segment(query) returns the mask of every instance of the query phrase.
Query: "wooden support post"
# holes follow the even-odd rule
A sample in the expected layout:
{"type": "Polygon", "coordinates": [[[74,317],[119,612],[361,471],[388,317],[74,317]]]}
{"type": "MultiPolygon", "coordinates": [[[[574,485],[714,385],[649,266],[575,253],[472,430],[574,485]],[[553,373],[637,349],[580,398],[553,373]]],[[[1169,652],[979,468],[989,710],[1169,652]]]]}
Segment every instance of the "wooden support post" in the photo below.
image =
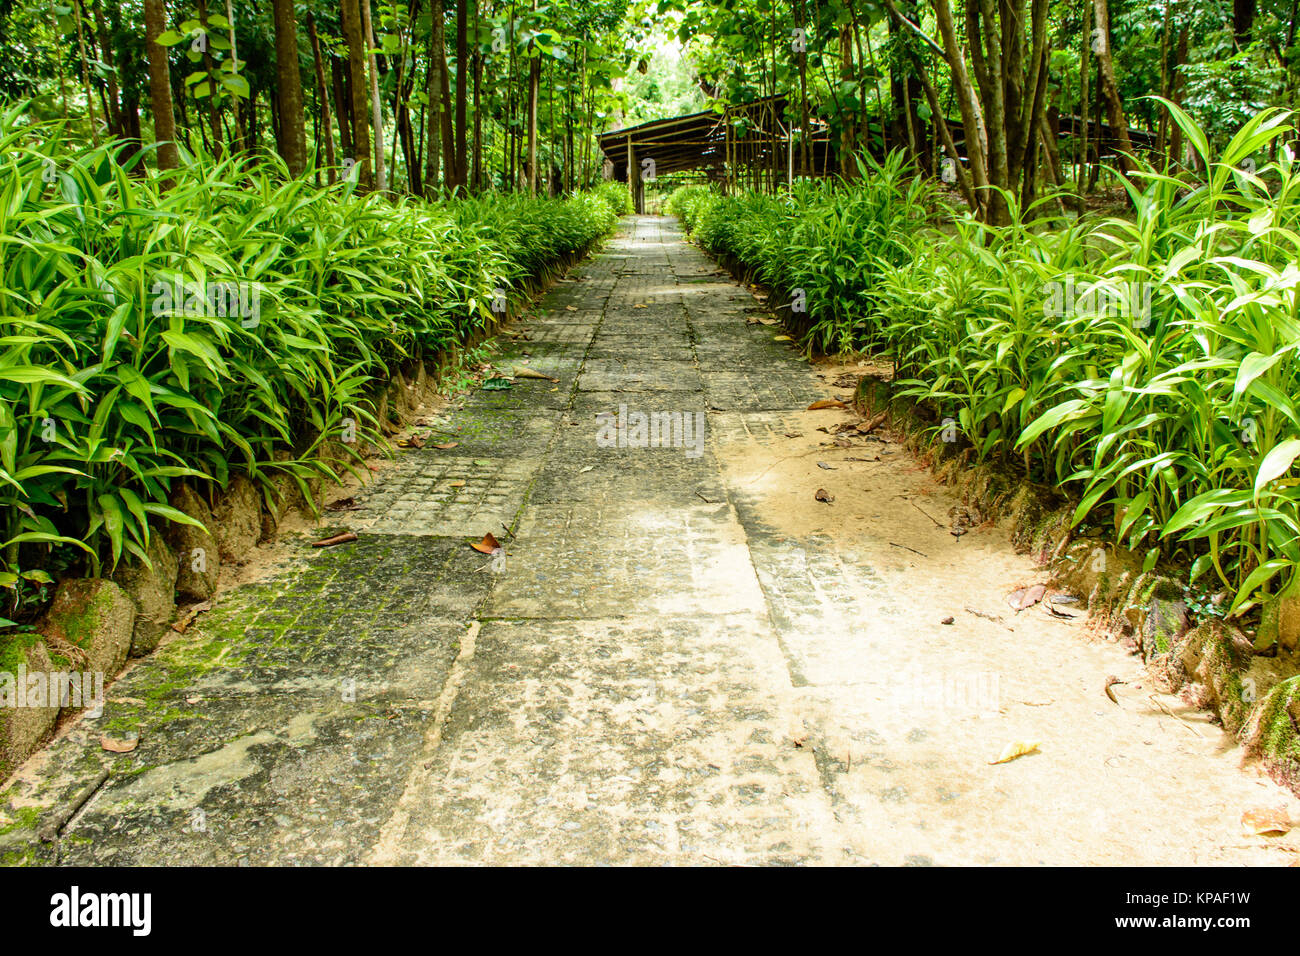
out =
{"type": "Polygon", "coordinates": [[[635,213],[639,215],[644,215],[644,193],[638,160],[632,142],[631,133],[627,138],[628,182],[635,213]]]}

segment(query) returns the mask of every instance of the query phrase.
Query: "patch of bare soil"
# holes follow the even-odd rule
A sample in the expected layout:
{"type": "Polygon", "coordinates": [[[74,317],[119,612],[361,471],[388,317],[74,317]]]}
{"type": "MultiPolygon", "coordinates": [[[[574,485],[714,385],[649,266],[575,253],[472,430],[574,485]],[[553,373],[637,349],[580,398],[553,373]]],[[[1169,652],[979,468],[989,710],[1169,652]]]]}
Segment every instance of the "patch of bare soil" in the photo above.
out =
{"type": "MultiPolygon", "coordinates": [[[[1154,689],[1141,664],[1064,594],[1046,589],[1044,571],[1011,547],[1006,530],[971,513],[884,429],[847,407],[800,412],[775,444],[724,444],[718,451],[732,495],[751,500],[760,522],[791,543],[792,559],[839,571],[809,574],[807,587],[823,607],[807,642],[787,638],[799,708],[846,820],[865,854],[886,863],[902,863],[921,846],[929,861],[959,864],[1288,864],[1300,857],[1300,830],[1270,836],[1248,833],[1242,816],[1267,806],[1300,821],[1300,802],[1261,775],[1209,715],[1154,689]]],[[[864,363],[816,363],[824,382],[872,371],[864,363]]]]}

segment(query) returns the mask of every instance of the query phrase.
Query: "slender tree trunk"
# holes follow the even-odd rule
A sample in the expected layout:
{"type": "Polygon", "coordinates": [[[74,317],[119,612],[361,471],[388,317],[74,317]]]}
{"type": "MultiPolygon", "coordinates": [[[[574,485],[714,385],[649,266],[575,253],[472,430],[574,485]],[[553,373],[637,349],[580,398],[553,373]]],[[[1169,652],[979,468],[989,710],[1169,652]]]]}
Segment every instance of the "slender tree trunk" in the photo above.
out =
{"type": "MultiPolygon", "coordinates": [[[[1176,66],[1171,79],[1170,100],[1176,104],[1181,105],[1186,79],[1181,65],[1187,62],[1189,31],[1189,25],[1185,20],[1180,31],[1175,60],[1176,66]]],[[[1175,162],[1181,162],[1182,146],[1182,128],[1174,123],[1169,146],[1169,156],[1175,162]]]]}
{"type": "Polygon", "coordinates": [[[810,113],[807,92],[807,38],[804,0],[794,0],[794,13],[796,27],[799,31],[798,40],[797,61],[799,78],[801,131],[800,140],[800,173],[804,176],[811,175],[810,113]]]}
{"type": "Polygon", "coordinates": [[[468,185],[467,132],[467,101],[469,74],[467,43],[468,17],[468,7],[473,0],[459,0],[456,4],[456,69],[455,128],[456,132],[455,147],[456,176],[457,184],[464,188],[468,185]]]}
{"type": "MultiPolygon", "coordinates": [[[[932,121],[936,126],[941,141],[948,154],[956,181],[971,210],[979,210],[980,198],[976,192],[970,171],[962,164],[936,88],[920,57],[914,55],[913,62],[916,73],[931,109],[932,121]]],[[[892,18],[901,25],[909,25],[891,0],[885,0],[886,6],[892,18]]],[[[971,169],[975,168],[975,157],[971,155],[971,169]]]]}
{"type": "MultiPolygon", "coordinates": [[[[856,168],[853,159],[853,146],[855,139],[853,118],[846,110],[842,115],[840,138],[840,174],[847,179],[856,176],[856,168]]],[[[839,39],[841,66],[840,77],[842,82],[852,82],[854,75],[852,47],[852,36],[848,25],[841,27],[839,39]]]]}
{"type": "MultiPolygon", "coordinates": [[[[281,152],[291,175],[297,177],[305,171],[307,163],[300,67],[298,53],[298,31],[293,0],[273,0],[274,33],[281,120],[281,152]]],[[[311,37],[315,40],[314,24],[311,37]]]]}
{"type": "Polygon", "coordinates": [[[438,54],[442,57],[442,68],[440,74],[440,89],[441,108],[440,117],[445,188],[449,192],[454,191],[458,185],[455,153],[452,96],[450,82],[450,69],[445,56],[445,30],[444,28],[438,54]]]}
{"type": "MultiPolygon", "coordinates": [[[[168,57],[168,49],[157,42],[159,37],[166,31],[166,14],[163,0],[144,0],[146,43],[149,63],[151,108],[154,121],[155,139],[158,143],[157,160],[160,173],[177,168],[179,164],[179,155],[175,140],[175,124],[168,57]]],[[[170,178],[164,178],[162,186],[169,189],[173,183],[170,178]]]]}
{"type": "MultiPolygon", "coordinates": [[[[528,104],[528,147],[527,170],[529,196],[537,196],[537,171],[538,107],[541,62],[540,51],[535,49],[535,44],[530,40],[529,45],[528,104]]],[[[534,9],[536,9],[536,0],[534,0],[534,9]]]]}
{"type": "Polygon", "coordinates": [[[425,195],[432,200],[438,193],[438,181],[441,163],[442,125],[442,97],[443,51],[445,14],[443,0],[432,0],[430,44],[428,52],[429,65],[426,79],[427,115],[427,144],[424,162],[424,183],[425,195]]]}
{"type": "MultiPolygon", "coordinates": [[[[376,188],[381,192],[388,191],[388,183],[385,157],[384,128],[379,88],[377,60],[375,52],[368,52],[366,58],[368,69],[370,97],[375,143],[375,166],[376,188]]],[[[377,45],[372,23],[370,0],[360,0],[359,6],[361,14],[362,34],[370,51],[374,50],[377,45]]]]}
{"type": "Polygon", "coordinates": [[[357,170],[357,181],[360,190],[367,191],[373,186],[371,174],[370,137],[368,116],[369,104],[366,62],[366,48],[359,0],[342,0],[341,10],[343,30],[348,48],[349,73],[351,82],[351,106],[353,157],[357,170]]]}
{"type": "MultiPolygon", "coordinates": [[[[119,86],[117,73],[110,70],[107,77],[107,117],[110,136],[121,137],[127,135],[121,118],[119,86]]],[[[111,44],[108,30],[100,0],[94,0],[93,13],[100,50],[100,59],[105,63],[109,63],[111,44]]]]}
{"type": "Polygon", "coordinates": [[[1127,124],[1116,80],[1110,46],[1110,38],[1108,0],[1094,0],[1095,21],[1097,30],[1097,56],[1101,79],[1101,91],[1104,97],[1109,121],[1119,146],[1121,170],[1126,174],[1134,169],[1134,151],[1129,137],[1127,124]]]}
{"type": "Polygon", "coordinates": [[[1082,29],[1080,63],[1080,87],[1078,112],[1080,151],[1080,157],[1076,180],[1077,208],[1081,215],[1084,211],[1088,177],[1089,147],[1090,68],[1089,57],[1091,46],[1091,31],[1087,28],[1089,20],[1088,13],[1089,0],[1084,0],[1081,12],[1081,23],[1082,29]]]}
{"type": "Polygon", "coordinates": [[[331,54],[326,54],[329,58],[331,81],[335,113],[338,119],[340,147],[344,156],[349,157],[355,155],[352,140],[351,98],[348,74],[338,58],[331,54]]]}
{"type": "MultiPolygon", "coordinates": [[[[945,56],[950,68],[955,95],[962,117],[973,192],[976,198],[975,212],[987,220],[990,201],[987,188],[989,184],[989,169],[984,142],[986,135],[983,118],[976,112],[977,100],[967,69],[964,53],[958,41],[955,24],[948,0],[935,0],[936,21],[942,38],[945,56]]],[[[976,70],[981,70],[983,61],[975,55],[976,70]]],[[[978,44],[973,44],[971,53],[975,54],[978,44]]]]}
{"type": "Polygon", "coordinates": [[[473,136],[471,186],[472,192],[477,193],[482,190],[482,125],[481,88],[483,68],[483,60],[481,52],[476,49],[473,55],[473,136]]]}
{"type": "MultiPolygon", "coordinates": [[[[228,24],[228,35],[230,46],[230,62],[235,70],[239,70],[239,62],[237,52],[235,17],[233,10],[232,0],[225,0],[226,17],[228,24]]],[[[236,98],[232,112],[235,129],[234,143],[236,151],[246,149],[245,136],[241,116],[240,103],[236,98]]],[[[301,102],[301,89],[298,96],[301,102]]]]}
{"type": "Polygon", "coordinates": [[[318,92],[318,98],[328,180],[331,185],[336,181],[336,156],[334,147],[330,97],[323,66],[320,43],[314,16],[309,8],[307,15],[307,22],[313,57],[313,63],[318,92]]]}
{"type": "Polygon", "coordinates": [[[1233,27],[1234,39],[1238,49],[1245,49],[1251,42],[1257,6],[1257,0],[1233,0],[1233,27]]]}
{"type": "MultiPolygon", "coordinates": [[[[202,60],[207,77],[208,93],[205,103],[210,134],[210,142],[209,147],[215,158],[221,159],[223,154],[221,127],[217,106],[217,90],[219,78],[215,61],[212,55],[210,44],[205,42],[202,54],[202,60]]],[[[207,0],[198,0],[198,19],[206,35],[211,36],[208,18],[207,0]]]]}
{"type": "Polygon", "coordinates": [[[84,35],[84,28],[85,12],[80,0],[78,0],[73,10],[76,20],[78,46],[80,55],[83,86],[87,107],[92,144],[98,145],[98,131],[96,127],[96,117],[89,75],[89,60],[84,35]]]}

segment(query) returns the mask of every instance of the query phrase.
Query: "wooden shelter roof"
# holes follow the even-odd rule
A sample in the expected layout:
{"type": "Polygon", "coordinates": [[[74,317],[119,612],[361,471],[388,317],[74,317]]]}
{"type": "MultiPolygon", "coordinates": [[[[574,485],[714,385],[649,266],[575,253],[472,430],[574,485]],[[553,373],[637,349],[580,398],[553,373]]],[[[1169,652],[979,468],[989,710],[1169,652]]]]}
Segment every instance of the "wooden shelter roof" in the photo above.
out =
{"type": "Polygon", "coordinates": [[[600,134],[597,139],[604,155],[616,168],[615,179],[625,179],[617,172],[626,167],[629,141],[638,160],[649,158],[654,160],[657,174],[714,166],[722,166],[725,160],[726,142],[724,115],[713,110],[705,110],[663,120],[658,120],[600,134]]]}

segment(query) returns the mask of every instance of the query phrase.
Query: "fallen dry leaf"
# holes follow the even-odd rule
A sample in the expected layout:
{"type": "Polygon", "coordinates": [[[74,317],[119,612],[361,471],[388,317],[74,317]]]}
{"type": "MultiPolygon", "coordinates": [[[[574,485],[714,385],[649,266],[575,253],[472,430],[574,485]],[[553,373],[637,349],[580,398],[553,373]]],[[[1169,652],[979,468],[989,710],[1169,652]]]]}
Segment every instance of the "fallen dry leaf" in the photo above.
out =
{"type": "Polygon", "coordinates": [[[115,738],[103,735],[100,742],[103,750],[114,753],[129,753],[133,751],[137,748],[139,741],[138,736],[132,736],[124,738],[115,738]]]}
{"type": "Polygon", "coordinates": [[[210,601],[205,601],[193,605],[184,611],[179,619],[171,625],[171,628],[178,633],[184,633],[193,622],[198,615],[209,610],[212,605],[210,601]]]}
{"type": "Polygon", "coordinates": [[[572,311],[578,311],[577,307],[571,305],[567,305],[565,310],[572,311]]]}
{"type": "Polygon", "coordinates": [[[479,542],[470,544],[472,548],[481,553],[489,555],[495,554],[501,550],[501,545],[490,531],[484,535],[483,539],[479,542]]]}
{"type": "Polygon", "coordinates": [[[859,423],[855,426],[858,433],[865,435],[870,433],[880,426],[886,420],[888,412],[882,412],[869,420],[859,423]]]}
{"type": "Polygon", "coordinates": [[[788,335],[778,335],[773,337],[773,341],[793,341],[792,337],[788,335]]]}
{"type": "Polygon", "coordinates": [[[826,489],[822,488],[817,490],[815,493],[815,500],[826,503],[832,503],[835,499],[834,495],[830,494],[826,489]]]}
{"type": "Polygon", "coordinates": [[[1007,763],[1018,758],[1039,751],[1039,741],[1012,741],[1005,746],[998,759],[988,762],[992,765],[1007,763]]]}
{"type": "Polygon", "coordinates": [[[1015,611],[1021,611],[1038,603],[1043,597],[1046,592],[1046,588],[1042,584],[1024,588],[1015,589],[1007,598],[1008,603],[1015,611]]]}
{"type": "Polygon", "coordinates": [[[313,543],[312,547],[322,548],[350,542],[358,540],[358,536],[354,533],[350,532],[343,532],[327,538],[319,540],[313,543]]]}
{"type": "Polygon", "coordinates": [[[832,408],[841,409],[847,408],[846,402],[836,399],[823,399],[816,401],[809,405],[807,410],[816,410],[832,408]]]}
{"type": "Polygon", "coordinates": [[[1243,828],[1248,835],[1261,835],[1278,836],[1286,834],[1295,826],[1290,818],[1285,806],[1280,806],[1275,808],[1253,808],[1244,812],[1241,819],[1243,828]]]}
{"type": "Polygon", "coordinates": [[[519,378],[540,379],[557,383],[560,379],[549,376],[530,368],[519,366],[514,369],[514,378],[519,378]]]}
{"type": "Polygon", "coordinates": [[[452,441],[451,442],[439,443],[431,445],[429,447],[440,450],[448,450],[458,446],[458,442],[452,441]]]}
{"type": "Polygon", "coordinates": [[[1108,699],[1118,705],[1119,702],[1111,688],[1117,684],[1125,684],[1128,682],[1120,680],[1117,676],[1109,675],[1106,680],[1103,690],[1108,699]]]}

